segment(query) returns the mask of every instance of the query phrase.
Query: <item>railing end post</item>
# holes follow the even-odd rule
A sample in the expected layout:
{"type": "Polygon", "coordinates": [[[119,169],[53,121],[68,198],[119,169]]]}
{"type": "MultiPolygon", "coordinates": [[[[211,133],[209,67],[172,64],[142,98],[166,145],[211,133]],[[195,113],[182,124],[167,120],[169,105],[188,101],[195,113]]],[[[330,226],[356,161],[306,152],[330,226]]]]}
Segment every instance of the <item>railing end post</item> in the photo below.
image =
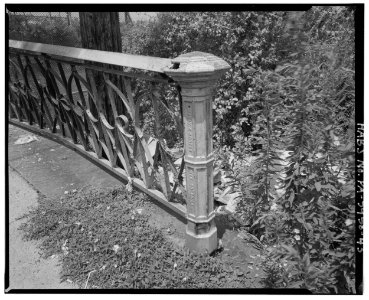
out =
{"type": "Polygon", "coordinates": [[[211,54],[200,52],[191,52],[180,56],[172,60],[173,65],[163,70],[166,74],[177,82],[181,87],[184,130],[185,162],[187,199],[187,214],[186,245],[192,252],[206,252],[210,253],[217,249],[217,230],[214,219],[213,178],[213,163],[214,159],[212,138],[213,134],[212,105],[215,83],[231,67],[224,60],[211,54]]]}

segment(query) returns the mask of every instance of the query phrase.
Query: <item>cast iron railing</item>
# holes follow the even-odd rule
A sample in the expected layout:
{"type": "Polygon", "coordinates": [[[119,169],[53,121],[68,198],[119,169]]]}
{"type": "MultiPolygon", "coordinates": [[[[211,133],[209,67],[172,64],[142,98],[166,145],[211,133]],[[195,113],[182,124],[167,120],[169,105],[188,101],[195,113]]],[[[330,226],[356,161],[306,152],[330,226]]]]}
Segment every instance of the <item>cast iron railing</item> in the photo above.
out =
{"type": "Polygon", "coordinates": [[[9,40],[8,106],[10,123],[56,141],[74,150],[115,177],[144,192],[187,220],[187,245],[191,250],[212,252],[217,247],[216,228],[214,222],[213,199],[212,98],[215,81],[230,67],[224,61],[212,55],[199,52],[188,53],[172,60],[168,59],[34,43],[9,40]]]}

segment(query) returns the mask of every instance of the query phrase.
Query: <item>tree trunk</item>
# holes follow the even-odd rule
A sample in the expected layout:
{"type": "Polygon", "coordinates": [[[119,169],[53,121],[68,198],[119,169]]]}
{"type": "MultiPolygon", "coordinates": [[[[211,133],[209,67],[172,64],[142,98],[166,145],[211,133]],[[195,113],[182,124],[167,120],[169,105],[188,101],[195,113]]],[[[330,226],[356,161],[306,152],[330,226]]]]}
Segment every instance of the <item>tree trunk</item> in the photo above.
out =
{"type": "MultiPolygon", "coordinates": [[[[122,52],[122,41],[120,31],[119,16],[119,12],[79,12],[82,46],[83,48],[106,51],[118,52],[122,52]]],[[[101,103],[102,108],[105,115],[110,124],[114,125],[114,119],[107,94],[102,72],[98,71],[92,71],[101,103]]],[[[123,86],[122,78],[120,76],[109,74],[109,78],[121,91],[123,86]]],[[[115,96],[116,107],[117,105],[118,114],[124,113],[123,104],[115,96]]],[[[105,65],[96,63],[96,65],[117,70],[122,70],[122,68],[117,66],[105,65]]],[[[88,77],[86,76],[89,83],[90,84],[88,77]]]]}
{"type": "Polygon", "coordinates": [[[122,52],[122,43],[120,31],[119,20],[119,12],[79,12],[81,30],[82,46],[84,48],[107,51],[122,52]]]}

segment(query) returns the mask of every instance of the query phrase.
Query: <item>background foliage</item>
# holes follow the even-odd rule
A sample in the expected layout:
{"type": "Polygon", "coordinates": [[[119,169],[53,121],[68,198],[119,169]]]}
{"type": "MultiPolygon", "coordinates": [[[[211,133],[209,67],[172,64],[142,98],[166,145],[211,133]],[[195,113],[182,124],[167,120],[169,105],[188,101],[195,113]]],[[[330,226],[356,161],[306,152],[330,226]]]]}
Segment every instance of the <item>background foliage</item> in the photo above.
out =
{"type": "Polygon", "coordinates": [[[71,18],[68,20],[62,17],[49,17],[40,15],[36,16],[33,15],[9,14],[9,38],[17,40],[21,40],[33,42],[60,45],[74,47],[81,47],[80,29],[79,18],[71,18]]]}
{"type": "Polygon", "coordinates": [[[269,255],[264,266],[269,272],[268,284],[273,287],[303,287],[317,293],[355,293],[354,278],[354,107],[355,96],[354,83],[355,78],[354,67],[354,11],[349,7],[315,7],[305,12],[230,12],[166,13],[160,14],[155,22],[145,23],[124,32],[129,39],[126,50],[133,53],[172,58],[191,51],[202,51],[212,53],[224,59],[231,65],[231,69],[220,83],[214,102],[215,139],[219,166],[226,172],[234,191],[239,192],[238,214],[250,231],[269,247],[269,255]]]}

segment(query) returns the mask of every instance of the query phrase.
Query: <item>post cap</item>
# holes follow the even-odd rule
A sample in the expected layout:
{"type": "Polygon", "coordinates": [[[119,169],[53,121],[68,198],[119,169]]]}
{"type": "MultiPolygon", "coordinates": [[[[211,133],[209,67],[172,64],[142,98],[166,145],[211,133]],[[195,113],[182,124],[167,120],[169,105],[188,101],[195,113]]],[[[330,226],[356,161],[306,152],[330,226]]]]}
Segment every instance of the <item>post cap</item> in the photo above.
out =
{"type": "Polygon", "coordinates": [[[230,69],[230,65],[222,59],[214,55],[207,53],[196,51],[180,55],[176,58],[172,59],[172,66],[164,69],[163,71],[169,76],[179,81],[185,77],[193,78],[191,77],[195,76],[198,80],[197,73],[201,77],[210,77],[211,80],[214,75],[219,77],[223,74],[230,69]]]}

